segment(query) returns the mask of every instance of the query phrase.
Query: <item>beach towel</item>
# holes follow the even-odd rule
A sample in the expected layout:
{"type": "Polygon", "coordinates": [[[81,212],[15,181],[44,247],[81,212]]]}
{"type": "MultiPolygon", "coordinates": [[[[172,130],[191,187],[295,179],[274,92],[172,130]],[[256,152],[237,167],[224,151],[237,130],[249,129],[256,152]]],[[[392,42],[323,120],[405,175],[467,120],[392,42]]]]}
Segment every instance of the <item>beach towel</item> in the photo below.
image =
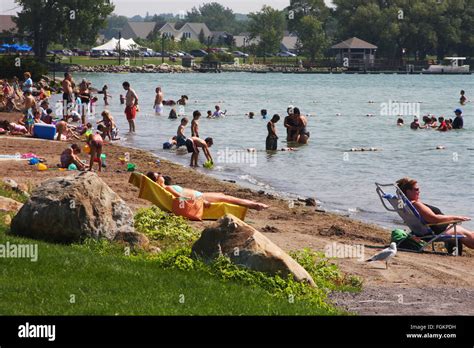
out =
{"type": "MultiPolygon", "coordinates": [[[[169,212],[173,212],[173,202],[175,198],[172,194],[144,175],[140,173],[133,172],[129,179],[129,183],[139,188],[139,198],[147,200],[158,206],[162,210],[169,212]]],[[[217,220],[227,214],[231,214],[244,221],[248,208],[228,203],[211,203],[209,207],[204,207],[202,218],[202,220],[217,220]]]]}
{"type": "Polygon", "coordinates": [[[175,215],[184,217],[190,220],[195,221],[201,221],[203,216],[204,210],[204,201],[202,197],[195,199],[188,199],[184,197],[174,198],[173,203],[172,211],[175,215]]]}

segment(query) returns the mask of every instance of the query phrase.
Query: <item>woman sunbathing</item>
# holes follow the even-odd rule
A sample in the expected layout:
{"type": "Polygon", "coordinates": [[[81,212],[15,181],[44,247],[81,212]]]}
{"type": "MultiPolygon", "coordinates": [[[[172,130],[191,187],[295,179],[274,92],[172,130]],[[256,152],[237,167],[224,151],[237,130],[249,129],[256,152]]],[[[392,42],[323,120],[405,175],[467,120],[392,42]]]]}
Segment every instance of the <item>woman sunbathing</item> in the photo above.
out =
{"type": "MultiPolygon", "coordinates": [[[[439,224],[441,225],[430,226],[434,233],[438,234],[443,233],[449,235],[453,235],[455,234],[453,226],[447,230],[449,223],[455,221],[461,222],[471,220],[470,218],[462,216],[445,215],[437,208],[421,202],[420,197],[420,190],[416,180],[408,178],[403,178],[397,181],[397,185],[417,210],[425,221],[429,224],[439,224]]],[[[474,248],[474,232],[457,225],[456,230],[457,234],[465,237],[460,239],[460,241],[469,248],[474,248]]]]}
{"type": "Polygon", "coordinates": [[[171,185],[172,183],[171,177],[162,175],[161,173],[149,172],[146,176],[165,189],[177,198],[182,197],[191,198],[203,198],[205,207],[209,207],[211,203],[228,203],[246,207],[250,209],[261,210],[268,208],[268,205],[267,205],[250,200],[238,198],[220,193],[208,193],[210,192],[202,193],[195,190],[184,188],[178,185],[171,185]]]}

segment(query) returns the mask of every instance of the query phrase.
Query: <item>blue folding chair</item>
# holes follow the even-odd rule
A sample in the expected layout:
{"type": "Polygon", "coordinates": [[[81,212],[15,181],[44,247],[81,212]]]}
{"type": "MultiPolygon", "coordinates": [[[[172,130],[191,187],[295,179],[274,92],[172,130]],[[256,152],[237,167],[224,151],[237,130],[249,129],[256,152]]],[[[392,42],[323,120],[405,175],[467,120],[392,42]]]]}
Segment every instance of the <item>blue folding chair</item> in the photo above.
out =
{"type": "Polygon", "coordinates": [[[435,251],[434,242],[444,242],[445,246],[448,251],[448,254],[452,254],[456,256],[462,254],[462,244],[458,240],[465,237],[462,235],[457,235],[456,228],[463,221],[455,220],[438,224],[428,224],[396,184],[383,184],[375,183],[376,187],[376,191],[385,209],[392,212],[397,212],[407,226],[411,231],[411,236],[420,239],[426,243],[415,251],[422,252],[430,243],[432,246],[432,250],[435,251]],[[436,234],[430,226],[447,225],[446,231],[453,227],[455,235],[448,235],[444,233],[436,234]],[[386,193],[383,188],[389,188],[394,193],[386,193]],[[387,201],[391,207],[387,206],[387,201]]]}

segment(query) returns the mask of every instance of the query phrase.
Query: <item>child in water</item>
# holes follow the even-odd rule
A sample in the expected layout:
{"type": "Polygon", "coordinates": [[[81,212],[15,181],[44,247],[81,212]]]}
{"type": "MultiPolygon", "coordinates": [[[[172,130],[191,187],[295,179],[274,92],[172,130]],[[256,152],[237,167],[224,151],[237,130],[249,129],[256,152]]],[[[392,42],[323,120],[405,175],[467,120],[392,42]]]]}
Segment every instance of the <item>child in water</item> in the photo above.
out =
{"type": "Polygon", "coordinates": [[[278,137],[276,133],[276,129],[275,124],[280,120],[280,116],[276,113],[268,123],[267,126],[268,134],[266,140],[266,150],[269,151],[276,151],[277,149],[277,145],[278,137]]]}
{"type": "Polygon", "coordinates": [[[266,119],[267,115],[267,111],[266,109],[262,109],[261,111],[261,115],[263,119],[266,119]]]}
{"type": "Polygon", "coordinates": [[[168,118],[171,119],[177,119],[177,115],[176,108],[173,107],[170,111],[169,116],[168,118]]]}
{"type": "Polygon", "coordinates": [[[188,119],[185,117],[181,119],[181,122],[177,130],[177,137],[176,139],[177,143],[177,147],[179,147],[185,145],[187,140],[185,134],[184,135],[185,127],[186,127],[188,123],[188,119]]]}
{"type": "Polygon", "coordinates": [[[466,95],[465,97],[465,92],[466,91],[462,90],[460,92],[461,97],[460,95],[460,103],[461,105],[465,105],[465,104],[467,100],[466,95]]]}
{"type": "Polygon", "coordinates": [[[227,110],[223,112],[220,108],[220,106],[218,105],[216,105],[215,108],[216,111],[213,113],[213,117],[217,117],[216,118],[220,117],[224,117],[226,114],[227,110]]]}
{"type": "Polygon", "coordinates": [[[201,115],[201,113],[197,110],[196,109],[193,113],[193,119],[191,123],[191,133],[192,137],[198,137],[199,139],[199,122],[198,122],[201,115]]]}
{"type": "Polygon", "coordinates": [[[108,101],[108,97],[112,97],[112,96],[108,94],[108,86],[106,85],[104,85],[102,89],[101,94],[103,94],[103,98],[105,106],[108,106],[109,105],[108,101]]]}

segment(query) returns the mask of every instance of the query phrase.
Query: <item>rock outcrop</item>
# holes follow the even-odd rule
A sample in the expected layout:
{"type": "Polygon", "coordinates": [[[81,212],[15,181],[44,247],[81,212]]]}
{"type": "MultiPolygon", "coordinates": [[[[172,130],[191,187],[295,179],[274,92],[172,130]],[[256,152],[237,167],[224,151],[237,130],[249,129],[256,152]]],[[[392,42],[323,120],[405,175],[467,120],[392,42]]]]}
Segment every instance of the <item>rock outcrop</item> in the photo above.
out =
{"type": "Polygon", "coordinates": [[[217,221],[215,225],[204,230],[200,238],[192,247],[193,255],[207,259],[212,259],[222,255],[229,257],[232,262],[256,271],[266,272],[273,275],[279,274],[285,277],[290,274],[298,281],[307,283],[315,287],[313,279],[307,271],[279,247],[258,231],[249,225],[232,215],[228,214],[217,221]]]}
{"type": "MultiPolygon", "coordinates": [[[[30,199],[26,202],[12,221],[11,232],[17,235],[54,242],[66,243],[79,242],[87,238],[114,240],[118,234],[129,233],[134,233],[133,214],[131,210],[121,198],[95,174],[88,172],[70,176],[50,179],[44,182],[33,191],[30,199]]],[[[127,240],[137,240],[136,236],[127,240]]],[[[122,240],[128,239],[121,235],[122,240]]]]}

